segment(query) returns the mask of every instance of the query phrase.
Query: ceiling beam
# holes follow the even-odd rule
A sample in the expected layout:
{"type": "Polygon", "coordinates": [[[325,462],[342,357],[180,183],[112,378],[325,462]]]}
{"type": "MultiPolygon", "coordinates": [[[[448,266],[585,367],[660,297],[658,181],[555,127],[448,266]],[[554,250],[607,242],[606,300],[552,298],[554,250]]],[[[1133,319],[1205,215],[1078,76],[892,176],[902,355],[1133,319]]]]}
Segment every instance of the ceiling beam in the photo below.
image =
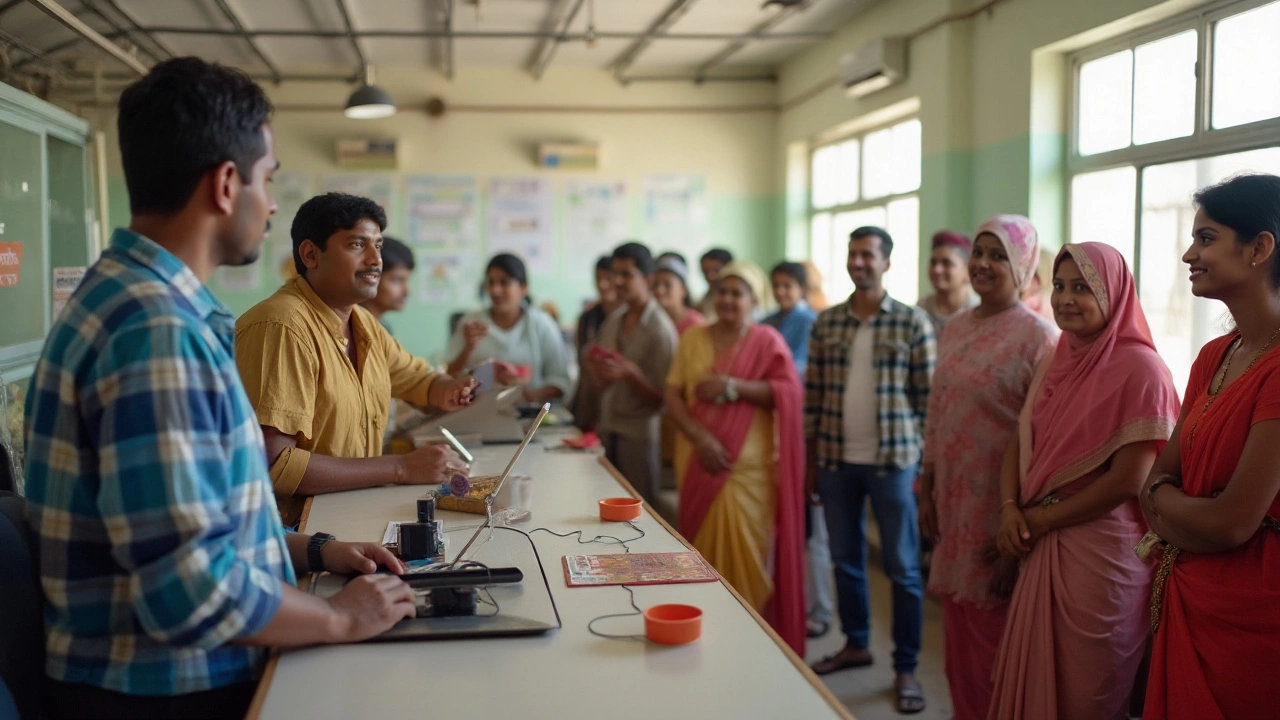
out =
{"type": "Polygon", "coordinates": [[[50,56],[45,52],[8,32],[0,29],[0,43],[8,45],[27,55],[27,59],[14,65],[8,72],[15,72],[29,62],[42,64],[64,75],[69,75],[74,72],[73,68],[65,63],[50,56]]]}
{"type": "Polygon", "coordinates": [[[26,0],[9,0],[6,2],[0,3],[0,17],[13,8],[26,2],[26,0]]]}
{"type": "MultiPolygon", "coordinates": [[[[158,39],[150,31],[143,29],[133,16],[120,7],[117,0],[102,0],[114,13],[123,18],[130,31],[130,37],[134,44],[143,47],[134,36],[135,33],[145,38],[157,52],[146,50],[157,62],[177,56],[174,52],[158,39]]],[[[97,0],[80,0],[87,6],[96,6],[97,0]]],[[[114,23],[110,23],[115,27],[119,27],[114,23]]]]}
{"type": "MultiPolygon", "coordinates": [[[[586,0],[559,0],[549,12],[547,21],[544,26],[547,31],[558,31],[556,35],[563,35],[567,33],[576,16],[586,0]]],[[[559,41],[553,38],[544,38],[540,42],[528,69],[535,79],[541,79],[551,62],[560,45],[559,41]]]]}
{"type": "MultiPolygon", "coordinates": [[[[359,37],[355,30],[351,19],[350,10],[345,0],[336,0],[336,4],[342,19],[345,30],[338,36],[347,38],[356,54],[359,67],[359,72],[364,73],[369,63],[359,41],[359,37]]],[[[318,31],[305,31],[309,35],[317,36],[318,31]]],[[[253,32],[253,36],[262,36],[262,31],[253,32]]]]}
{"type": "MultiPolygon", "coordinates": [[[[250,37],[285,37],[322,39],[417,38],[496,39],[553,39],[562,42],[585,41],[592,38],[602,39],[718,41],[732,41],[741,39],[760,40],[786,40],[816,42],[828,39],[832,36],[827,32],[803,32],[773,33],[756,36],[746,33],[693,32],[683,33],[597,31],[592,36],[585,33],[560,33],[537,31],[467,31],[379,29],[348,32],[344,30],[258,29],[245,32],[250,37]]],[[[235,30],[193,27],[150,26],[142,28],[145,32],[176,35],[239,36],[235,30]]]]}
{"type": "Polygon", "coordinates": [[[223,14],[236,30],[238,34],[247,44],[251,50],[266,67],[273,82],[278,85],[281,81],[281,71],[265,54],[254,38],[247,35],[247,28],[237,12],[230,4],[229,0],[215,0],[216,4],[223,14]]]}
{"type": "Polygon", "coordinates": [[[688,12],[696,0],[673,0],[669,6],[651,23],[644,37],[637,38],[619,57],[613,64],[614,74],[618,81],[625,84],[625,73],[633,65],[640,55],[652,42],[655,36],[670,37],[665,32],[688,12]]]}
{"type": "Polygon", "coordinates": [[[782,6],[774,14],[753,26],[748,32],[746,37],[731,42],[722,50],[701,64],[695,72],[695,78],[700,81],[706,79],[709,71],[743,49],[750,41],[760,39],[767,31],[796,14],[808,8],[809,0],[803,0],[799,4],[782,6]]]}
{"type": "Polygon", "coordinates": [[[119,61],[140,75],[145,75],[148,70],[137,58],[103,36],[56,2],[52,0],[27,0],[32,4],[119,61]]]}

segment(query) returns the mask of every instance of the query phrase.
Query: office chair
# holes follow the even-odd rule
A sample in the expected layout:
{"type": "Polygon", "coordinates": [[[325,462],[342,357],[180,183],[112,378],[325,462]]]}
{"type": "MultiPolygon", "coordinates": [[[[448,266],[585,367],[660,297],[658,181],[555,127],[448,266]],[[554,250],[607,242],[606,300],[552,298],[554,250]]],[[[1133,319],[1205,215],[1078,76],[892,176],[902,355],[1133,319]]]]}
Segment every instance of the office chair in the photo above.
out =
{"type": "MultiPolygon", "coordinates": [[[[44,625],[41,594],[25,512],[25,499],[15,493],[0,491],[0,683],[6,686],[17,711],[17,718],[36,718],[43,683],[45,654],[44,625]]],[[[0,693],[0,718],[5,717],[3,693],[0,693]]]]}

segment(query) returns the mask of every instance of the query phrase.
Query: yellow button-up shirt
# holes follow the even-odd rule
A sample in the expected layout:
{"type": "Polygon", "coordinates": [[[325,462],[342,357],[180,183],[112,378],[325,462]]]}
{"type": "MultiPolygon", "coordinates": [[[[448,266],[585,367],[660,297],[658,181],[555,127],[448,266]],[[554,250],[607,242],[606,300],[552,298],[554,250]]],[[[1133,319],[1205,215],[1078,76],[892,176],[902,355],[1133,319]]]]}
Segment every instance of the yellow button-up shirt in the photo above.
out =
{"type": "Polygon", "coordinates": [[[425,360],[410,355],[364,308],[354,306],[351,318],[357,361],[354,368],[348,356],[344,330],[338,315],[320,299],[305,278],[297,277],[240,317],[236,324],[235,343],[237,367],[260,424],[297,438],[297,448],[284,450],[271,466],[271,478],[285,524],[294,524],[300,517],[304,498],[295,496],[312,452],[334,457],[360,458],[380,456],[392,396],[426,408],[430,385],[439,375],[431,371],[425,360]]]}

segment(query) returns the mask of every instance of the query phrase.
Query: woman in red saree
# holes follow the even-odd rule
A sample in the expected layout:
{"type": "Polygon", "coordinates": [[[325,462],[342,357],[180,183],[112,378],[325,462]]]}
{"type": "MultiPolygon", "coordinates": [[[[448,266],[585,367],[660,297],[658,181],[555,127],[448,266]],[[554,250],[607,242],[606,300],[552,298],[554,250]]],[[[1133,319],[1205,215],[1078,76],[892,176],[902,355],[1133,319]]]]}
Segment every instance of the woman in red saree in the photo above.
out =
{"type": "Polygon", "coordinates": [[[1052,306],[1062,334],[1055,352],[1044,361],[1032,383],[1020,421],[1019,434],[1006,457],[997,545],[1002,555],[1023,557],[995,667],[995,687],[989,720],[1122,720],[1138,673],[1147,628],[1143,612],[1151,572],[1132,552],[1146,530],[1137,496],[1177,418],[1178,402],[1171,374],[1157,353],[1127,265],[1117,250],[1101,243],[1068,244],[1058,255],[1054,268],[1052,306]]]}
{"type": "Polygon", "coordinates": [[[716,295],[716,323],[688,330],[680,340],[666,385],[667,412],[678,428],[675,464],[680,489],[679,530],[719,572],[764,617],[790,647],[803,658],[806,635],[803,556],[804,534],[802,391],[788,348],[776,329],[752,322],[753,309],[766,295],[765,275],[755,264],[738,261],[724,266],[716,295]]]}
{"type": "Polygon", "coordinates": [[[1179,427],[1151,473],[1143,503],[1153,534],[1138,550],[1145,551],[1161,540],[1151,602],[1151,621],[1156,630],[1143,718],[1213,720],[1280,717],[1280,696],[1274,685],[1280,663],[1280,469],[1275,457],[1280,438],[1280,268],[1275,239],[1280,235],[1280,177],[1245,174],[1198,192],[1192,244],[1182,259],[1191,267],[1192,294],[1225,302],[1238,329],[1206,345],[1193,366],[1179,427]]]}

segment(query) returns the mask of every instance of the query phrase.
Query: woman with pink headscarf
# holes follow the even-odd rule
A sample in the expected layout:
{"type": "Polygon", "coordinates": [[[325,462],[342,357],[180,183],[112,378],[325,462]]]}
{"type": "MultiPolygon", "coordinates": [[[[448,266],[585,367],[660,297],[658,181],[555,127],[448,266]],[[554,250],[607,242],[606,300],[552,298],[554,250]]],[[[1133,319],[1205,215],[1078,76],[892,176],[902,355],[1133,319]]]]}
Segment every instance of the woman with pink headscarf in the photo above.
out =
{"type": "Polygon", "coordinates": [[[1005,459],[996,549],[1005,558],[1022,558],[996,665],[990,720],[1122,720],[1137,675],[1147,631],[1149,569],[1133,552],[1146,530],[1137,497],[1177,419],[1180,405],[1170,372],[1158,355],[1128,267],[1119,252],[1104,243],[1084,243],[1065,246],[1054,263],[1052,307],[1063,334],[1054,353],[1040,366],[1022,412],[1018,434],[1005,459]]]}
{"type": "Polygon", "coordinates": [[[1037,232],[1028,219],[1017,215],[996,215],[981,226],[968,256],[967,273],[980,300],[976,308],[963,310],[950,317],[940,334],[937,364],[929,397],[919,509],[922,536],[935,544],[928,589],[942,600],[946,671],[951,693],[955,720],[985,720],[992,696],[992,671],[1006,619],[1007,599],[991,593],[992,567],[983,559],[983,550],[995,537],[1003,455],[1016,431],[1018,417],[1037,367],[1057,342],[1058,330],[1019,301],[1039,258],[1037,232]]]}

